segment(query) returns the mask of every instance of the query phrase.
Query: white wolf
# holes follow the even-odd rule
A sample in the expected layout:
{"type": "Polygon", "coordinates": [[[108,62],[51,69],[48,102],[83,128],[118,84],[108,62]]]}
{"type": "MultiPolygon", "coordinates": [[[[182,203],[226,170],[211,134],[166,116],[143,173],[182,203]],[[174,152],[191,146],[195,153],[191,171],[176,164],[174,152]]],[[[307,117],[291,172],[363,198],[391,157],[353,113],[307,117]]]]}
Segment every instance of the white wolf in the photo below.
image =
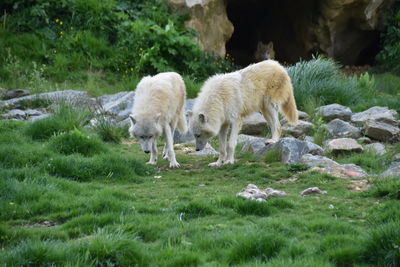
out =
{"type": "Polygon", "coordinates": [[[142,78],[137,86],[135,100],[130,117],[132,123],[129,132],[132,138],[134,137],[139,140],[142,150],[146,153],[151,153],[150,159],[147,164],[156,164],[157,160],[157,140],[161,135],[165,136],[166,141],[163,154],[164,158],[169,160],[171,168],[177,168],[180,166],[176,159],[173,147],[173,136],[176,126],[182,134],[187,131],[186,119],[184,109],[185,105],[186,93],[185,85],[183,79],[178,73],[172,72],[168,72],[142,78]]]}
{"type": "Polygon", "coordinates": [[[289,76],[285,69],[277,62],[272,60],[267,60],[249,66],[241,70],[232,73],[216,75],[208,79],[202,87],[198,97],[195,102],[193,109],[189,114],[190,118],[189,122],[191,131],[195,137],[196,141],[196,150],[200,150],[204,148],[209,138],[219,134],[219,145],[220,151],[218,161],[209,164],[209,166],[217,166],[234,163],[234,151],[236,146],[238,134],[242,125],[242,119],[251,113],[261,111],[269,124],[272,132],[272,141],[275,142],[280,139],[281,132],[281,128],[278,116],[278,106],[289,122],[296,124],[298,119],[298,114],[291,81],[289,76]]]}

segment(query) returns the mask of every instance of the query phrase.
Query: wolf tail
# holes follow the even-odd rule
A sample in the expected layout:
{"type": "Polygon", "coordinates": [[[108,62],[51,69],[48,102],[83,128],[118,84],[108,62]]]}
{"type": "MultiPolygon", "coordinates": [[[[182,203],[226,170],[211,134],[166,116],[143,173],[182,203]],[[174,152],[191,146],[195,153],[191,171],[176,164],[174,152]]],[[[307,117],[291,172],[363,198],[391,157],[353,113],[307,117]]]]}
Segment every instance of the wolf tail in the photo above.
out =
{"type": "Polygon", "coordinates": [[[282,113],[284,114],[288,121],[292,124],[297,124],[298,120],[298,112],[294,96],[293,89],[291,82],[289,77],[289,80],[285,83],[284,88],[282,88],[285,93],[286,91],[286,99],[281,102],[280,108],[282,113]]]}
{"type": "Polygon", "coordinates": [[[179,114],[179,118],[178,120],[177,127],[181,134],[182,133],[186,133],[188,129],[187,128],[187,124],[185,112],[185,104],[184,104],[179,114]]]}

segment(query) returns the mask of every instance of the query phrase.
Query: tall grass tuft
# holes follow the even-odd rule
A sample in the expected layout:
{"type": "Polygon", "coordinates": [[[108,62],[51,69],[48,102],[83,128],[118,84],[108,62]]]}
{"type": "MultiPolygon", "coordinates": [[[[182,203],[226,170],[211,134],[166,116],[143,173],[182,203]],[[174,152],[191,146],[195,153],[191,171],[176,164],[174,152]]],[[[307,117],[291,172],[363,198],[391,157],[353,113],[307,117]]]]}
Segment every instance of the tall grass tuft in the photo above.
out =
{"type": "Polygon", "coordinates": [[[49,174],[79,181],[88,181],[97,179],[120,180],[129,180],[135,182],[140,182],[143,180],[138,177],[152,174],[155,171],[150,167],[141,162],[136,160],[136,159],[124,157],[116,154],[102,154],[96,155],[90,158],[86,158],[75,154],[73,155],[52,158],[42,164],[44,168],[49,174]]]}
{"type": "Polygon", "coordinates": [[[258,233],[244,236],[236,240],[228,255],[229,261],[231,263],[238,263],[247,261],[253,259],[257,259],[265,262],[276,256],[287,243],[285,239],[279,235],[273,234],[258,233]]]}
{"type": "Polygon", "coordinates": [[[75,104],[61,101],[54,107],[53,112],[53,116],[45,119],[34,122],[26,127],[25,133],[29,136],[34,140],[45,140],[56,134],[70,131],[74,129],[81,129],[88,121],[90,117],[90,112],[87,108],[76,106],[75,104]]]}
{"type": "Polygon", "coordinates": [[[365,193],[366,196],[381,197],[400,200],[400,179],[391,177],[386,177],[388,178],[379,178],[374,181],[374,185],[366,192],[365,193]]]}
{"type": "Polygon", "coordinates": [[[323,105],[334,103],[350,106],[360,99],[359,91],[355,80],[345,77],[340,71],[340,65],[335,62],[331,59],[327,59],[319,56],[309,61],[301,61],[288,68],[288,72],[292,80],[297,104],[300,109],[306,109],[310,96],[323,105]]]}
{"type": "Polygon", "coordinates": [[[363,258],[367,263],[372,264],[378,266],[400,266],[400,232],[399,221],[396,222],[391,222],[381,225],[379,225],[374,229],[369,232],[363,243],[363,258]]]}
{"type": "Polygon", "coordinates": [[[122,138],[124,138],[128,137],[128,127],[121,127],[114,125],[112,121],[109,119],[103,116],[98,116],[95,123],[93,127],[92,126],[93,129],[103,141],[107,142],[111,142],[118,143],[120,142],[122,138]]]}
{"type": "Polygon", "coordinates": [[[81,154],[85,156],[91,156],[105,151],[106,149],[103,143],[95,136],[90,136],[84,133],[77,129],[75,129],[69,132],[65,132],[50,138],[49,143],[50,146],[53,150],[63,154],[68,154],[66,155],[77,153],[81,154]]]}

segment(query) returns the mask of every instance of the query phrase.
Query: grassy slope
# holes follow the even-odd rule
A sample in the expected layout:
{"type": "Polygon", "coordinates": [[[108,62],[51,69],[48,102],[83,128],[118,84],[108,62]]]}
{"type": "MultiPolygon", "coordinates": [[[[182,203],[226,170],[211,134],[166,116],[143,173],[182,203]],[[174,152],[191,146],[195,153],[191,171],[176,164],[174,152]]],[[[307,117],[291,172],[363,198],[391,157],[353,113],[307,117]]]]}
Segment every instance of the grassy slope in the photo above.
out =
{"type": "Polygon", "coordinates": [[[118,265],[127,266],[137,265],[185,266],[196,265],[223,266],[230,263],[245,266],[338,266],[374,263],[395,265],[399,263],[400,234],[397,226],[400,221],[398,187],[398,179],[386,179],[367,193],[350,192],[351,181],[314,173],[297,173],[276,162],[269,163],[246,154],[238,155],[239,161],[234,165],[213,169],[206,167],[211,157],[202,158],[178,153],[177,158],[183,168],[176,170],[168,170],[166,161],[161,161],[153,173],[142,164],[147,159],[136,144],[101,144],[107,152],[88,157],[77,154],[69,155],[59,154],[49,141],[32,141],[24,134],[26,124],[14,122],[1,122],[0,153],[1,174],[0,199],[0,265],[20,266],[25,265],[118,265]],[[283,198],[277,198],[261,203],[236,198],[235,194],[251,182],[262,188],[269,187],[286,191],[289,195],[283,198]],[[99,164],[104,167],[112,158],[132,160],[125,164],[133,167],[131,173],[122,166],[118,166],[106,173],[98,172],[85,182],[76,181],[77,177],[85,177],[85,167],[76,169],[75,181],[66,169],[73,167],[69,160],[73,159],[76,165],[90,161],[89,170],[93,170],[99,164]],[[302,197],[298,193],[309,186],[316,186],[328,191],[328,194],[302,197]],[[67,162],[67,166],[58,166],[55,161],[67,162]],[[44,221],[53,226],[45,227],[44,221]]]}

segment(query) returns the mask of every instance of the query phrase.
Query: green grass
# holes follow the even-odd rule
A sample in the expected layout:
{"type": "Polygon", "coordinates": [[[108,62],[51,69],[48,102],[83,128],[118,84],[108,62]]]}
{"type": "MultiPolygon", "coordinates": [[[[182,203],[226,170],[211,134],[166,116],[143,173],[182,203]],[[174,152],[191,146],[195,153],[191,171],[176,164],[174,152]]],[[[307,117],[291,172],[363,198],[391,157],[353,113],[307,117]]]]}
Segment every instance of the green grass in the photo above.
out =
{"type": "MultiPolygon", "coordinates": [[[[373,185],[367,192],[353,192],[349,190],[351,181],[320,174],[304,172],[304,166],[288,166],[247,155],[238,154],[238,162],[233,165],[216,168],[206,167],[213,157],[201,158],[176,152],[182,167],[174,170],[168,169],[168,162],[160,158],[156,168],[145,165],[148,155],[141,152],[138,144],[131,145],[100,142],[107,152],[98,152],[85,156],[78,153],[68,154],[61,153],[52,144],[54,138],[77,134],[79,141],[84,132],[73,130],[46,140],[35,141],[25,134],[26,122],[0,121],[2,136],[13,136],[12,142],[0,139],[0,265],[13,266],[35,265],[90,266],[197,266],[201,265],[216,266],[340,266],[367,265],[396,266],[399,258],[397,247],[399,243],[398,223],[400,219],[398,196],[398,177],[372,180],[373,185]],[[287,197],[269,199],[265,202],[250,201],[234,196],[251,182],[262,188],[270,187],[287,192],[287,197]],[[299,192],[310,186],[316,186],[329,192],[323,195],[300,196],[299,192]]],[[[71,144],[68,139],[59,138],[59,144],[71,144]]]]}

